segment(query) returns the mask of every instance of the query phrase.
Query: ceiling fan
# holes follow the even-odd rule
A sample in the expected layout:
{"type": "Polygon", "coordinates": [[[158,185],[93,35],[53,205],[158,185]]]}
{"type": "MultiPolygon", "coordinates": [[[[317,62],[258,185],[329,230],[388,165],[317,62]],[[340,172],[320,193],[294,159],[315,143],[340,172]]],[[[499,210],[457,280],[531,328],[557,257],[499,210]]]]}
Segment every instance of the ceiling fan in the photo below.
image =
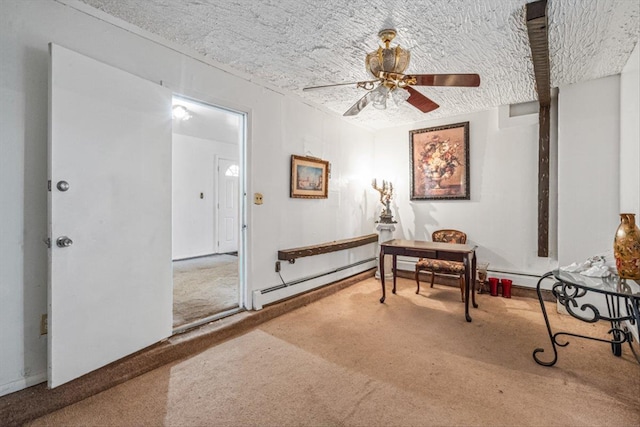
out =
{"type": "Polygon", "coordinates": [[[333,84],[303,88],[303,91],[339,86],[352,85],[369,91],[342,115],[347,116],[353,116],[357,114],[370,104],[379,109],[385,109],[387,105],[387,100],[391,99],[397,106],[405,101],[424,113],[436,110],[440,106],[411,86],[443,86],[478,87],[480,83],[479,74],[403,74],[409,64],[410,52],[398,46],[390,47],[390,42],[396,37],[396,31],[392,29],[386,29],[379,32],[378,36],[384,44],[375,51],[367,54],[365,61],[366,68],[375,79],[355,82],[333,84]]]}

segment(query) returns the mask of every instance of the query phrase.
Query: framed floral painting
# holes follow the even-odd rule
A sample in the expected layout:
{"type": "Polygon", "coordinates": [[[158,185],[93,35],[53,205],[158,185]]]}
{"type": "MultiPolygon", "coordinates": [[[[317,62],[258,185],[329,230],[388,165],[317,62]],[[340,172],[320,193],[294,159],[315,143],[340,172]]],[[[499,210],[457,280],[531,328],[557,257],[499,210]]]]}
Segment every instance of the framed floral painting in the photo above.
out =
{"type": "Polygon", "coordinates": [[[291,155],[291,178],[290,197],[295,198],[328,198],[328,184],[329,162],[327,161],[312,157],[307,157],[291,155]]]}
{"type": "Polygon", "coordinates": [[[454,124],[410,131],[410,140],[411,200],[450,200],[455,199],[470,200],[469,155],[469,122],[454,124]]]}

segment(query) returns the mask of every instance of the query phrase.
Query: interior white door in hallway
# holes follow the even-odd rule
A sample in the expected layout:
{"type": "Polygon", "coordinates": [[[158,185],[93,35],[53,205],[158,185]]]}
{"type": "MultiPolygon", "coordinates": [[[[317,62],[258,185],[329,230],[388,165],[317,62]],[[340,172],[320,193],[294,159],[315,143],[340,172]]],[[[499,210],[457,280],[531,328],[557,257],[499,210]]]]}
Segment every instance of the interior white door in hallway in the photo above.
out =
{"type": "Polygon", "coordinates": [[[49,234],[51,245],[49,253],[48,308],[48,381],[50,387],[55,387],[168,337],[172,332],[171,197],[171,91],[156,84],[56,45],[51,45],[50,80],[49,192],[49,234]]]}
{"type": "Polygon", "coordinates": [[[239,165],[237,160],[218,158],[217,172],[218,194],[218,228],[217,239],[218,253],[238,252],[239,221],[239,165]]]}

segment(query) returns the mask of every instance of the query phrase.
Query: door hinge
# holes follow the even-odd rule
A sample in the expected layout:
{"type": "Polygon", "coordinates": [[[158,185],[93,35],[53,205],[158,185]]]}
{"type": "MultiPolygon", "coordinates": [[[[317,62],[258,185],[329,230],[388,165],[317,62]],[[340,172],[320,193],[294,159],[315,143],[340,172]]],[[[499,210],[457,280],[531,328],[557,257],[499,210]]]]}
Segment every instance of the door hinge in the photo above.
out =
{"type": "Polygon", "coordinates": [[[48,191],[51,191],[51,180],[48,180],[48,184],[47,185],[48,191]]]}

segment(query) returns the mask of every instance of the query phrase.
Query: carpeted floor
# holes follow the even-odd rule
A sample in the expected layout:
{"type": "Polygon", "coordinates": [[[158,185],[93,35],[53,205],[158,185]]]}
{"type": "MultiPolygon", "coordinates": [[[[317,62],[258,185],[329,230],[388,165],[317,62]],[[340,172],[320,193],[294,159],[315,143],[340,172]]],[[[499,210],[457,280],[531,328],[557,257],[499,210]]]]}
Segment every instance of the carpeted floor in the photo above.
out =
{"type": "MultiPolygon", "coordinates": [[[[569,337],[569,346],[559,349],[558,363],[553,367],[537,366],[531,355],[536,346],[547,349],[544,356],[551,358],[551,349],[537,299],[478,296],[479,308],[470,310],[474,321],[467,324],[457,288],[424,286],[418,296],[413,281],[399,278],[397,295],[388,293],[385,304],[379,304],[379,282],[370,278],[323,299],[269,321],[248,332],[180,362],[163,367],[39,419],[29,425],[88,426],[180,425],[185,426],[450,426],[635,426],[640,425],[640,367],[626,345],[621,358],[613,357],[608,344],[569,337]]],[[[553,327],[602,336],[606,335],[607,324],[587,324],[555,313],[555,304],[547,304],[553,327]]]]}
{"type": "Polygon", "coordinates": [[[173,295],[174,300],[173,309],[173,324],[174,328],[196,321],[233,308],[238,307],[239,293],[238,268],[238,260],[237,256],[226,254],[216,255],[173,262],[173,282],[174,286],[173,295]]]}

